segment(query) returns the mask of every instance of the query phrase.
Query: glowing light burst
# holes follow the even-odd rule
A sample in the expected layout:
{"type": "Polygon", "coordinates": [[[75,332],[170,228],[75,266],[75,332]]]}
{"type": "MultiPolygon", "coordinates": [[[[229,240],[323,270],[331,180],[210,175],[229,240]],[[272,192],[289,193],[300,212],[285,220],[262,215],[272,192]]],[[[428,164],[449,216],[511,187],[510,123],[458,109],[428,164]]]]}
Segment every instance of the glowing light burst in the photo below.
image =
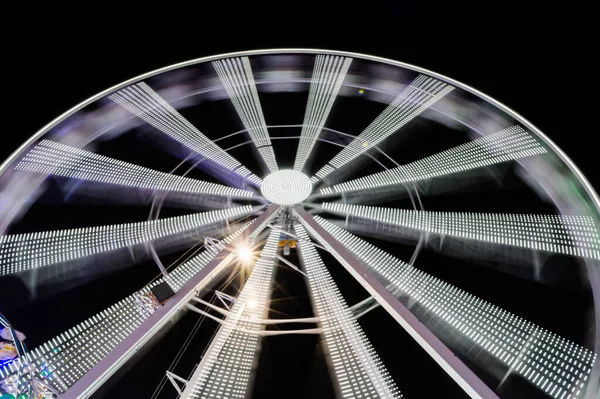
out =
{"type": "Polygon", "coordinates": [[[316,173],[311,180],[315,182],[325,177],[337,169],[352,161],[372,147],[378,144],[393,134],[455,88],[452,86],[430,77],[419,75],[365,130],[316,173]]]}
{"type": "Polygon", "coordinates": [[[275,204],[284,205],[291,205],[300,203],[308,197],[312,190],[312,185],[309,178],[301,172],[294,170],[281,170],[271,173],[266,177],[261,185],[261,192],[266,199],[275,204]]]}
{"type": "Polygon", "coordinates": [[[455,212],[432,212],[343,204],[323,203],[323,209],[336,213],[427,232],[472,240],[525,248],[576,256],[600,259],[600,233],[592,218],[587,216],[519,214],[494,214],[455,212]]]}
{"type": "Polygon", "coordinates": [[[419,160],[405,165],[342,183],[320,190],[320,194],[337,194],[346,192],[357,191],[419,181],[514,160],[521,158],[542,154],[548,151],[527,132],[519,126],[514,126],[477,139],[467,143],[419,160]]]}
{"type": "Polygon", "coordinates": [[[162,172],[118,160],[49,140],[44,140],[26,154],[22,161],[17,164],[16,169],[33,172],[50,174],[59,176],[147,189],[224,196],[247,197],[252,196],[252,192],[162,172]]]}
{"type": "Polygon", "coordinates": [[[480,354],[470,358],[475,361],[483,361],[479,364],[493,372],[496,365],[504,367],[505,372],[511,370],[518,373],[547,394],[554,398],[577,397],[587,382],[597,355],[584,347],[577,345],[502,309],[415,268],[316,215],[315,221],[350,251],[374,273],[389,284],[390,291],[415,314],[419,314],[419,320],[445,343],[465,353],[484,353],[495,360],[493,364],[480,354]]]}
{"type": "Polygon", "coordinates": [[[302,171],[306,162],[325,123],[341,86],[352,61],[350,58],[322,55],[317,55],[316,57],[305,115],[296,157],[294,165],[295,170],[302,171]]]}
{"type": "Polygon", "coordinates": [[[402,395],[348,307],[313,245],[307,244],[309,237],[302,225],[295,225],[295,231],[301,239],[298,244],[301,260],[305,267],[312,296],[314,306],[321,321],[325,341],[340,391],[344,393],[342,397],[373,398],[389,399],[402,397],[402,395]]]}
{"type": "Polygon", "coordinates": [[[212,63],[222,83],[251,138],[261,156],[268,168],[272,172],[278,170],[275,156],[269,134],[266,128],[266,124],[257,91],[250,63],[248,57],[242,57],[215,61],[212,63]]]}
{"type": "Polygon", "coordinates": [[[250,333],[254,331],[259,331],[264,328],[260,321],[268,311],[267,307],[272,281],[280,232],[272,231],[269,236],[257,261],[249,277],[236,300],[225,322],[220,328],[188,383],[181,397],[190,398],[242,398],[247,397],[247,392],[260,338],[258,334],[250,333]]]}
{"type": "Polygon", "coordinates": [[[227,209],[141,222],[103,226],[0,236],[0,275],[10,274],[95,255],[190,231],[212,223],[223,222],[230,218],[246,215],[252,212],[253,208],[249,206],[241,206],[227,209]]]}
{"type": "MultiPolygon", "coordinates": [[[[139,327],[148,316],[141,313],[136,305],[136,295],[132,294],[79,324],[34,349],[28,353],[28,357],[40,376],[50,374],[50,378],[46,380],[51,386],[60,392],[65,392],[91,369],[110,353],[115,347],[139,327]]],[[[170,272],[168,280],[161,278],[142,289],[141,293],[148,293],[152,287],[166,281],[175,292],[179,291],[190,279],[204,268],[217,254],[211,251],[205,250],[170,272]]],[[[20,371],[18,362],[13,362],[0,368],[0,379],[20,375],[22,385],[26,382],[25,377],[20,371]]],[[[228,245],[241,234],[251,224],[246,224],[222,240],[228,245]]]]}
{"type": "Polygon", "coordinates": [[[186,119],[166,101],[145,83],[141,82],[121,90],[109,96],[110,99],[165,134],[194,151],[243,178],[259,185],[261,180],[239,162],[202,133],[186,119]]]}

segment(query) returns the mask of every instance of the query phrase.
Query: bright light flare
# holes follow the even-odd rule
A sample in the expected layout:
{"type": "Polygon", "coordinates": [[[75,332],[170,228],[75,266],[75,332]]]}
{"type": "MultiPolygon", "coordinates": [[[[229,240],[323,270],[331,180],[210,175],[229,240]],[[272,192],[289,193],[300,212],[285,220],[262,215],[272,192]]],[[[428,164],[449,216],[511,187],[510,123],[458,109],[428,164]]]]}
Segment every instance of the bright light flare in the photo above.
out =
{"type": "Polygon", "coordinates": [[[245,263],[249,263],[253,258],[253,252],[251,248],[246,244],[241,244],[236,248],[237,255],[239,259],[240,260],[245,263]]]}
{"type": "Polygon", "coordinates": [[[253,310],[257,308],[258,304],[258,302],[254,299],[249,299],[247,303],[247,308],[251,310],[253,310]]]}

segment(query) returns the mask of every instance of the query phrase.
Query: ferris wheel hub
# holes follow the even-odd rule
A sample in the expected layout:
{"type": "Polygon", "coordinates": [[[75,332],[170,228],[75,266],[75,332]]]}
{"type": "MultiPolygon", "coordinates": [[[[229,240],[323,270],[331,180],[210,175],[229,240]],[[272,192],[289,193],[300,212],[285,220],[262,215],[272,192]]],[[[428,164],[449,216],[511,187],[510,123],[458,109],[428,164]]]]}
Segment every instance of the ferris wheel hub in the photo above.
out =
{"type": "Polygon", "coordinates": [[[261,192],[266,199],[275,204],[282,205],[292,205],[300,203],[306,199],[312,191],[312,184],[308,176],[296,170],[279,170],[271,173],[263,179],[261,186],[261,192]]]}

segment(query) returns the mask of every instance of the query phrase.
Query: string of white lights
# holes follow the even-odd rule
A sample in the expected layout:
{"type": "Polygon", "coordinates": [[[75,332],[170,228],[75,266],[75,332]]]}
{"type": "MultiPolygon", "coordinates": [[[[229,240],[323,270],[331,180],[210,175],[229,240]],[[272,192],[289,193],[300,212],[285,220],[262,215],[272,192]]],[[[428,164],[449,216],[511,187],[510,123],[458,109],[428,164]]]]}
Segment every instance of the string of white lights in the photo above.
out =
{"type": "Polygon", "coordinates": [[[352,61],[350,58],[326,55],[317,55],[316,57],[306,109],[294,167],[295,170],[302,171],[307,160],[325,123],[352,61]]]}
{"type": "Polygon", "coordinates": [[[0,236],[0,275],[5,275],[78,259],[139,244],[146,242],[195,230],[207,225],[219,222],[225,223],[228,219],[249,214],[254,210],[250,205],[225,209],[142,222],[82,228],[0,236]]]}
{"type": "Polygon", "coordinates": [[[158,190],[222,196],[235,197],[251,197],[253,192],[166,173],[143,167],[49,140],[43,140],[25,155],[23,159],[15,167],[20,170],[99,182],[154,190],[158,190]]]}
{"type": "Polygon", "coordinates": [[[390,291],[414,313],[439,338],[457,350],[462,351],[473,361],[480,361],[480,367],[490,366],[483,353],[503,365],[505,369],[519,374],[552,397],[558,399],[577,398],[586,384],[597,355],[587,349],[562,338],[551,332],[415,268],[327,221],[317,216],[314,220],[390,287],[390,291]]]}
{"type": "Polygon", "coordinates": [[[307,244],[310,240],[303,226],[298,224],[295,228],[296,233],[301,239],[298,244],[301,261],[305,268],[313,302],[317,315],[321,320],[324,338],[341,397],[346,398],[403,398],[396,385],[347,305],[313,245],[307,244]]]}
{"type": "MultiPolygon", "coordinates": [[[[34,349],[27,354],[27,360],[20,358],[0,368],[0,379],[15,376],[26,366],[36,368],[38,376],[60,392],[64,392],[107,355],[121,342],[135,330],[149,316],[139,311],[136,305],[136,297],[132,294],[97,314],[34,349]]],[[[210,251],[205,250],[176,268],[169,275],[168,282],[175,292],[179,291],[182,286],[205,267],[217,254],[210,251]]],[[[226,244],[230,243],[242,233],[251,223],[248,223],[223,239],[226,244]]],[[[152,287],[164,282],[165,278],[160,278],[142,289],[142,293],[148,293],[152,287]]],[[[26,375],[21,375],[21,384],[26,383],[26,375]]]]}
{"type": "Polygon", "coordinates": [[[268,168],[270,172],[278,170],[277,163],[269,135],[257,91],[250,63],[248,57],[242,57],[214,61],[212,63],[223,85],[251,138],[268,168]]]}
{"type": "Polygon", "coordinates": [[[312,179],[313,183],[324,178],[332,172],[352,161],[393,134],[406,124],[454,89],[454,87],[438,80],[420,74],[411,84],[407,86],[393,102],[358,136],[315,174],[312,179]]]}
{"type": "Polygon", "coordinates": [[[519,247],[588,258],[600,259],[600,233],[592,218],[587,216],[565,215],[505,214],[453,212],[435,212],[332,203],[323,203],[323,209],[339,214],[375,221],[380,223],[465,239],[519,247]]]}
{"type": "Polygon", "coordinates": [[[257,352],[260,336],[254,332],[260,331],[264,327],[260,321],[268,311],[268,303],[280,233],[272,230],[258,259],[253,267],[250,275],[224,322],[208,348],[181,396],[183,398],[243,398],[247,397],[252,368],[257,352]]]}
{"type": "Polygon", "coordinates": [[[415,182],[496,164],[536,155],[548,152],[530,134],[517,125],[508,128],[408,164],[325,188],[320,190],[320,194],[338,194],[347,192],[365,190],[411,182],[415,182]]]}
{"type": "Polygon", "coordinates": [[[203,134],[158,94],[144,82],[140,82],[110,95],[110,99],[170,137],[206,158],[257,185],[261,183],[261,179],[253,174],[238,161],[203,134]]]}

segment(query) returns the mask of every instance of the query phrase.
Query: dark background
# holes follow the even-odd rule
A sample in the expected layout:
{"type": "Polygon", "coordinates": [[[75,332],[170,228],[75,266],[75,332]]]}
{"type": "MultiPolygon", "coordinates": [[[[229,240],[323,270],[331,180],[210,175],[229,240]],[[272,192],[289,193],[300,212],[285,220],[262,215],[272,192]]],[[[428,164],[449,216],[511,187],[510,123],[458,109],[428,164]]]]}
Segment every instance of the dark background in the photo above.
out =
{"type": "MultiPolygon", "coordinates": [[[[512,108],[542,130],[570,156],[595,187],[600,186],[596,150],[596,111],[592,109],[595,77],[586,74],[594,48],[585,16],[588,11],[577,6],[527,9],[523,4],[487,3],[474,7],[441,7],[431,4],[420,7],[399,3],[370,1],[355,8],[348,3],[332,4],[303,2],[272,5],[250,4],[243,8],[233,3],[224,4],[222,9],[162,4],[142,11],[126,12],[120,7],[97,5],[81,10],[71,9],[14,13],[3,51],[6,70],[4,74],[4,143],[0,148],[0,158],[4,158],[38,129],[66,110],[102,90],[142,73],[181,61],[225,52],[278,47],[304,47],[355,51],[394,59],[426,68],[466,83],[512,108]]],[[[407,397],[419,397],[419,388],[434,379],[424,392],[449,397],[461,394],[453,384],[380,309],[367,316],[364,328],[381,337],[373,343],[394,376],[409,375],[412,382],[400,387],[407,397]]],[[[255,388],[256,397],[277,397],[276,390],[288,389],[291,397],[329,397],[331,393],[324,365],[314,360],[312,376],[307,370],[313,356],[294,358],[295,366],[289,369],[278,368],[279,360],[290,360],[286,350],[292,344],[302,354],[302,344],[309,351],[318,351],[312,337],[292,342],[283,337],[264,346],[263,356],[272,360],[269,370],[262,369],[255,388]],[[259,394],[257,390],[269,387],[269,393],[259,394]]],[[[188,315],[165,337],[163,345],[142,362],[151,365],[168,363],[196,322],[196,315],[188,315]]],[[[107,396],[147,397],[135,388],[162,376],[163,370],[149,375],[150,369],[137,367],[107,396]]],[[[282,288],[300,298],[307,294],[296,274],[280,267],[277,279],[282,288]]],[[[338,270],[336,275],[350,304],[367,296],[338,270]]],[[[80,287],[78,292],[63,294],[56,303],[77,303],[74,297],[87,295],[89,288],[80,287]]],[[[514,280],[485,271],[477,277],[498,280],[498,284],[516,284],[514,280]]],[[[300,314],[307,308],[294,303],[281,311],[300,314]]],[[[147,272],[141,265],[128,270],[121,278],[147,272]]],[[[526,296],[530,286],[523,281],[516,291],[526,296]]],[[[104,285],[115,282],[109,279],[94,286],[100,296],[104,285]]],[[[476,291],[477,280],[461,283],[476,291]]],[[[451,280],[454,276],[440,270],[438,277],[451,280]]],[[[194,351],[201,351],[202,340],[198,340],[194,351]]],[[[210,338],[211,330],[205,330],[202,335],[210,338]]],[[[463,276],[472,275],[468,265],[463,276]]],[[[188,369],[195,359],[188,359],[188,369]]]]}

